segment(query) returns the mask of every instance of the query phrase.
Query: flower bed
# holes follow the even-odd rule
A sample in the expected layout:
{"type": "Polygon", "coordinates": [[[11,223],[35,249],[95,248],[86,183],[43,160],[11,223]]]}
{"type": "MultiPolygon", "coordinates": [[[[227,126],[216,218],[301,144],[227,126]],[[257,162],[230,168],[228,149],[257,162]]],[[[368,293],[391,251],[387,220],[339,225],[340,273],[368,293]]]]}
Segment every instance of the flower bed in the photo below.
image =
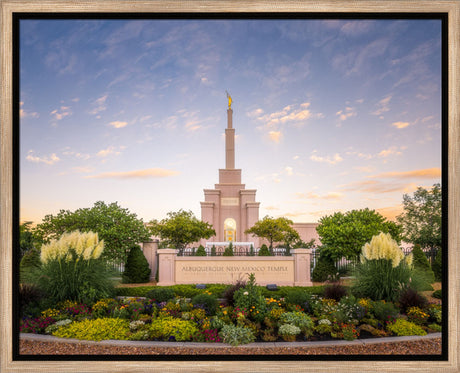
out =
{"type": "Polygon", "coordinates": [[[294,341],[349,340],[360,338],[377,338],[387,336],[412,335],[422,335],[440,330],[442,323],[441,305],[427,304],[421,307],[414,306],[402,311],[396,303],[344,296],[338,300],[326,298],[306,292],[302,296],[297,288],[295,296],[281,297],[277,296],[265,297],[255,285],[255,279],[251,278],[247,285],[235,292],[232,306],[218,301],[217,297],[210,292],[205,292],[194,298],[177,297],[161,302],[148,298],[116,298],[102,299],[90,306],[68,301],[59,303],[42,311],[40,315],[25,317],[20,321],[20,332],[30,333],[49,334],[60,337],[99,341],[105,339],[168,341],[187,341],[217,343],[225,343],[235,346],[252,342],[294,341]]]}

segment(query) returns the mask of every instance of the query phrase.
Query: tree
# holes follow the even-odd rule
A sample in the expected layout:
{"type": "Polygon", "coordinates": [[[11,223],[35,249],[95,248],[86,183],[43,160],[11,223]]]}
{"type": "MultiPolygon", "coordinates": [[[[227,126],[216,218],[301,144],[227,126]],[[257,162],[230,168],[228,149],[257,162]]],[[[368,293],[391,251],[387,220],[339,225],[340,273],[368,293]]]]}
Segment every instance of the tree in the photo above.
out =
{"type": "Polygon", "coordinates": [[[19,233],[20,237],[19,238],[20,254],[21,258],[24,254],[30,250],[35,248],[36,239],[35,239],[32,228],[31,229],[32,222],[28,221],[21,224],[20,223],[19,233]]]}
{"type": "Polygon", "coordinates": [[[149,264],[142,251],[139,245],[133,245],[131,248],[126,261],[125,269],[122,276],[122,283],[144,283],[149,282],[151,271],[149,264]]]}
{"type": "Polygon", "coordinates": [[[388,221],[380,214],[374,211],[366,208],[361,210],[353,210],[345,213],[339,212],[321,218],[319,224],[316,228],[323,246],[333,260],[340,260],[344,255],[347,259],[354,260],[358,257],[364,244],[371,241],[372,237],[380,233],[390,233],[391,237],[399,243],[400,237],[401,227],[392,221],[388,221]]]}
{"type": "Polygon", "coordinates": [[[152,220],[149,224],[149,228],[152,234],[155,235],[160,236],[162,240],[165,240],[167,244],[179,250],[178,254],[181,256],[186,245],[198,241],[203,238],[209,238],[216,234],[213,228],[209,223],[198,220],[191,211],[185,211],[181,209],[177,212],[170,212],[166,215],[169,217],[164,219],[159,222],[156,220],[152,220]]]}
{"type": "Polygon", "coordinates": [[[136,214],[130,213],[128,209],[120,207],[117,202],[112,203],[107,205],[104,201],[97,201],[92,208],[81,208],[72,212],[68,210],[62,210],[56,215],[46,215],[42,223],[37,226],[34,232],[38,236],[46,243],[53,239],[59,238],[63,233],[78,230],[82,232],[94,231],[98,233],[100,239],[104,240],[105,246],[102,259],[118,262],[125,262],[128,252],[133,245],[149,240],[150,236],[149,230],[145,227],[142,219],[138,219],[136,214]]]}
{"type": "Polygon", "coordinates": [[[245,231],[246,234],[253,234],[256,236],[267,239],[269,242],[269,248],[271,253],[273,253],[273,242],[293,242],[300,239],[298,232],[292,227],[293,222],[287,218],[281,217],[276,219],[268,216],[266,216],[261,220],[257,221],[251,228],[245,231]]]}
{"type": "Polygon", "coordinates": [[[421,248],[440,249],[442,244],[442,192],[440,184],[434,184],[431,191],[420,187],[415,191],[412,197],[406,194],[403,197],[403,213],[397,217],[397,221],[402,225],[402,237],[405,241],[420,245],[421,248]]]}

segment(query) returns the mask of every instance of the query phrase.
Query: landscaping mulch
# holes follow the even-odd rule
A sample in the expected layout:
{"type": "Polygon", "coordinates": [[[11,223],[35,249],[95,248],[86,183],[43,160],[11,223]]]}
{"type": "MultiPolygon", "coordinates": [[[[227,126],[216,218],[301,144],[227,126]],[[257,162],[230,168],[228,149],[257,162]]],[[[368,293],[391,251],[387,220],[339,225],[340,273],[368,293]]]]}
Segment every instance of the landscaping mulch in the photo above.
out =
{"type": "Polygon", "coordinates": [[[441,355],[441,338],[410,341],[358,345],[340,345],[317,347],[302,346],[284,347],[221,347],[217,348],[209,347],[166,347],[152,346],[148,347],[120,346],[113,346],[78,343],[52,342],[20,340],[20,355],[441,355]]]}

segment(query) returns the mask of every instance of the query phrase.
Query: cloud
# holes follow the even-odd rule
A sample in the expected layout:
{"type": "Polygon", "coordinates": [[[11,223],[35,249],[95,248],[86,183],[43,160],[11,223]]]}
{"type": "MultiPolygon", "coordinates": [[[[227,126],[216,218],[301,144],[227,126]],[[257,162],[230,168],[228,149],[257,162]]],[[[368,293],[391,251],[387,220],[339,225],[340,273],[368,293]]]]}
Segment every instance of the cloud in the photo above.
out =
{"type": "Polygon", "coordinates": [[[61,153],[66,156],[74,157],[78,159],[88,160],[91,156],[88,154],[84,154],[77,152],[69,150],[67,150],[70,148],[66,148],[68,149],[64,151],[61,153]]]}
{"type": "Polygon", "coordinates": [[[392,146],[391,148],[385,149],[381,151],[376,155],[379,157],[387,157],[393,155],[402,155],[402,150],[406,149],[406,147],[400,147],[392,146]]]}
{"type": "Polygon", "coordinates": [[[24,102],[20,102],[20,118],[38,118],[39,116],[40,115],[36,112],[27,112],[22,108],[24,104],[24,102]]]}
{"type": "Polygon", "coordinates": [[[91,179],[95,178],[102,179],[128,179],[139,178],[143,179],[150,178],[160,178],[179,175],[178,171],[169,170],[160,168],[152,168],[150,169],[138,170],[134,171],[120,172],[109,172],[103,173],[96,175],[87,176],[84,178],[91,179]]]}
{"type": "Polygon", "coordinates": [[[281,139],[282,135],[281,131],[271,131],[268,133],[270,140],[271,140],[275,142],[275,143],[279,143],[280,139],[281,139]]]}
{"type": "Polygon", "coordinates": [[[128,125],[128,122],[120,121],[113,121],[109,123],[112,127],[117,128],[122,128],[128,125]]]}
{"type": "Polygon", "coordinates": [[[405,122],[397,121],[399,122],[394,122],[393,121],[392,126],[394,126],[399,129],[402,129],[407,127],[411,124],[409,122],[405,122]]]}
{"type": "Polygon", "coordinates": [[[35,163],[44,163],[49,165],[53,165],[61,159],[54,153],[52,153],[48,158],[47,156],[43,157],[39,157],[34,155],[34,151],[30,150],[25,158],[29,161],[35,163]]]}
{"type": "Polygon", "coordinates": [[[371,114],[379,116],[383,114],[384,112],[388,112],[390,110],[389,107],[389,103],[392,98],[392,95],[388,95],[388,96],[380,100],[377,105],[378,107],[375,111],[371,113],[371,114]]]}
{"type": "Polygon", "coordinates": [[[305,199],[326,200],[335,200],[342,199],[343,195],[343,193],[337,192],[331,192],[321,195],[318,194],[313,192],[309,192],[307,193],[296,193],[297,198],[301,199],[305,199]]]}
{"type": "Polygon", "coordinates": [[[259,117],[264,113],[263,109],[259,108],[258,108],[246,113],[247,116],[251,118],[254,118],[259,117]]]}
{"type": "MultiPolygon", "coordinates": [[[[318,155],[312,154],[310,157],[310,159],[316,162],[320,162],[332,164],[333,165],[343,161],[343,159],[337,152],[335,155],[326,157],[316,156],[318,155]]],[[[314,153],[316,152],[315,150],[314,153]]]]}
{"type": "Polygon", "coordinates": [[[79,166],[81,167],[73,167],[72,170],[77,173],[89,173],[94,171],[94,169],[90,167],[85,167],[79,166]]]}
{"type": "MultiPolygon", "coordinates": [[[[122,153],[113,146],[110,146],[106,149],[100,150],[96,155],[99,157],[106,157],[112,155],[119,155],[122,153]]],[[[122,147],[119,147],[120,150],[122,150],[126,147],[120,146],[122,147]]]]}
{"type": "Polygon", "coordinates": [[[424,179],[441,178],[441,168],[430,168],[428,169],[423,169],[401,172],[391,172],[383,173],[371,176],[368,177],[372,178],[389,178],[406,179],[411,178],[424,179]]]}
{"type": "Polygon", "coordinates": [[[335,114],[340,117],[338,118],[342,121],[344,121],[349,118],[357,115],[355,109],[351,107],[346,107],[345,110],[340,110],[335,114]]]}
{"type": "Polygon", "coordinates": [[[106,95],[102,96],[94,101],[92,104],[93,108],[89,113],[95,115],[99,114],[101,112],[106,110],[106,101],[108,97],[107,93],[106,95]]]}
{"type": "Polygon", "coordinates": [[[56,109],[51,112],[50,115],[54,116],[54,119],[58,120],[62,120],[63,118],[72,114],[70,107],[65,106],[61,106],[61,108],[60,109],[56,109]]]}
{"type": "MultiPolygon", "coordinates": [[[[310,102],[306,102],[299,105],[289,105],[285,106],[282,110],[264,115],[260,115],[264,112],[262,109],[257,109],[247,114],[251,117],[256,117],[257,121],[263,122],[265,127],[272,128],[287,123],[292,122],[298,125],[303,123],[313,115],[310,110],[306,109],[310,106],[310,102]]],[[[322,114],[316,114],[317,117],[322,114]]]]}
{"type": "Polygon", "coordinates": [[[288,167],[285,168],[285,170],[288,176],[292,176],[293,174],[293,168],[288,166],[288,167]]]}

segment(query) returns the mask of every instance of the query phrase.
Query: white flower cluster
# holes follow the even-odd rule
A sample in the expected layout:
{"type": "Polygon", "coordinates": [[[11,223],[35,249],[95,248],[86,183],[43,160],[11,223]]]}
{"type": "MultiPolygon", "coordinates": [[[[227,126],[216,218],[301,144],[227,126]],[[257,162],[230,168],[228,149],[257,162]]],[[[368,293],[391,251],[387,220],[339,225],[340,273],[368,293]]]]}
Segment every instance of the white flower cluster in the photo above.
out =
{"type": "Polygon", "coordinates": [[[104,240],[99,241],[97,233],[90,232],[82,233],[78,230],[70,233],[65,233],[57,240],[52,240],[49,244],[44,244],[41,248],[41,253],[40,257],[42,262],[46,264],[50,261],[59,260],[71,261],[75,255],[77,260],[81,259],[86,260],[95,259],[99,258],[103,251],[104,247],[104,240]]]}
{"type": "Polygon", "coordinates": [[[326,319],[321,319],[318,321],[318,325],[323,325],[321,324],[330,325],[332,324],[330,320],[326,319]]]}
{"type": "Polygon", "coordinates": [[[373,260],[384,259],[391,260],[394,268],[398,266],[402,260],[405,260],[408,265],[412,265],[412,254],[411,254],[405,258],[403,251],[399,247],[396,241],[392,239],[390,233],[379,233],[381,234],[372,237],[371,241],[363,246],[362,251],[361,262],[364,262],[366,260],[373,260]]]}
{"type": "Polygon", "coordinates": [[[296,335],[300,334],[301,330],[300,328],[294,325],[290,324],[284,324],[279,327],[279,334],[282,335],[296,335]]]}
{"type": "Polygon", "coordinates": [[[129,327],[132,332],[137,330],[145,324],[144,321],[139,320],[135,320],[135,321],[130,322],[129,327]]]}

